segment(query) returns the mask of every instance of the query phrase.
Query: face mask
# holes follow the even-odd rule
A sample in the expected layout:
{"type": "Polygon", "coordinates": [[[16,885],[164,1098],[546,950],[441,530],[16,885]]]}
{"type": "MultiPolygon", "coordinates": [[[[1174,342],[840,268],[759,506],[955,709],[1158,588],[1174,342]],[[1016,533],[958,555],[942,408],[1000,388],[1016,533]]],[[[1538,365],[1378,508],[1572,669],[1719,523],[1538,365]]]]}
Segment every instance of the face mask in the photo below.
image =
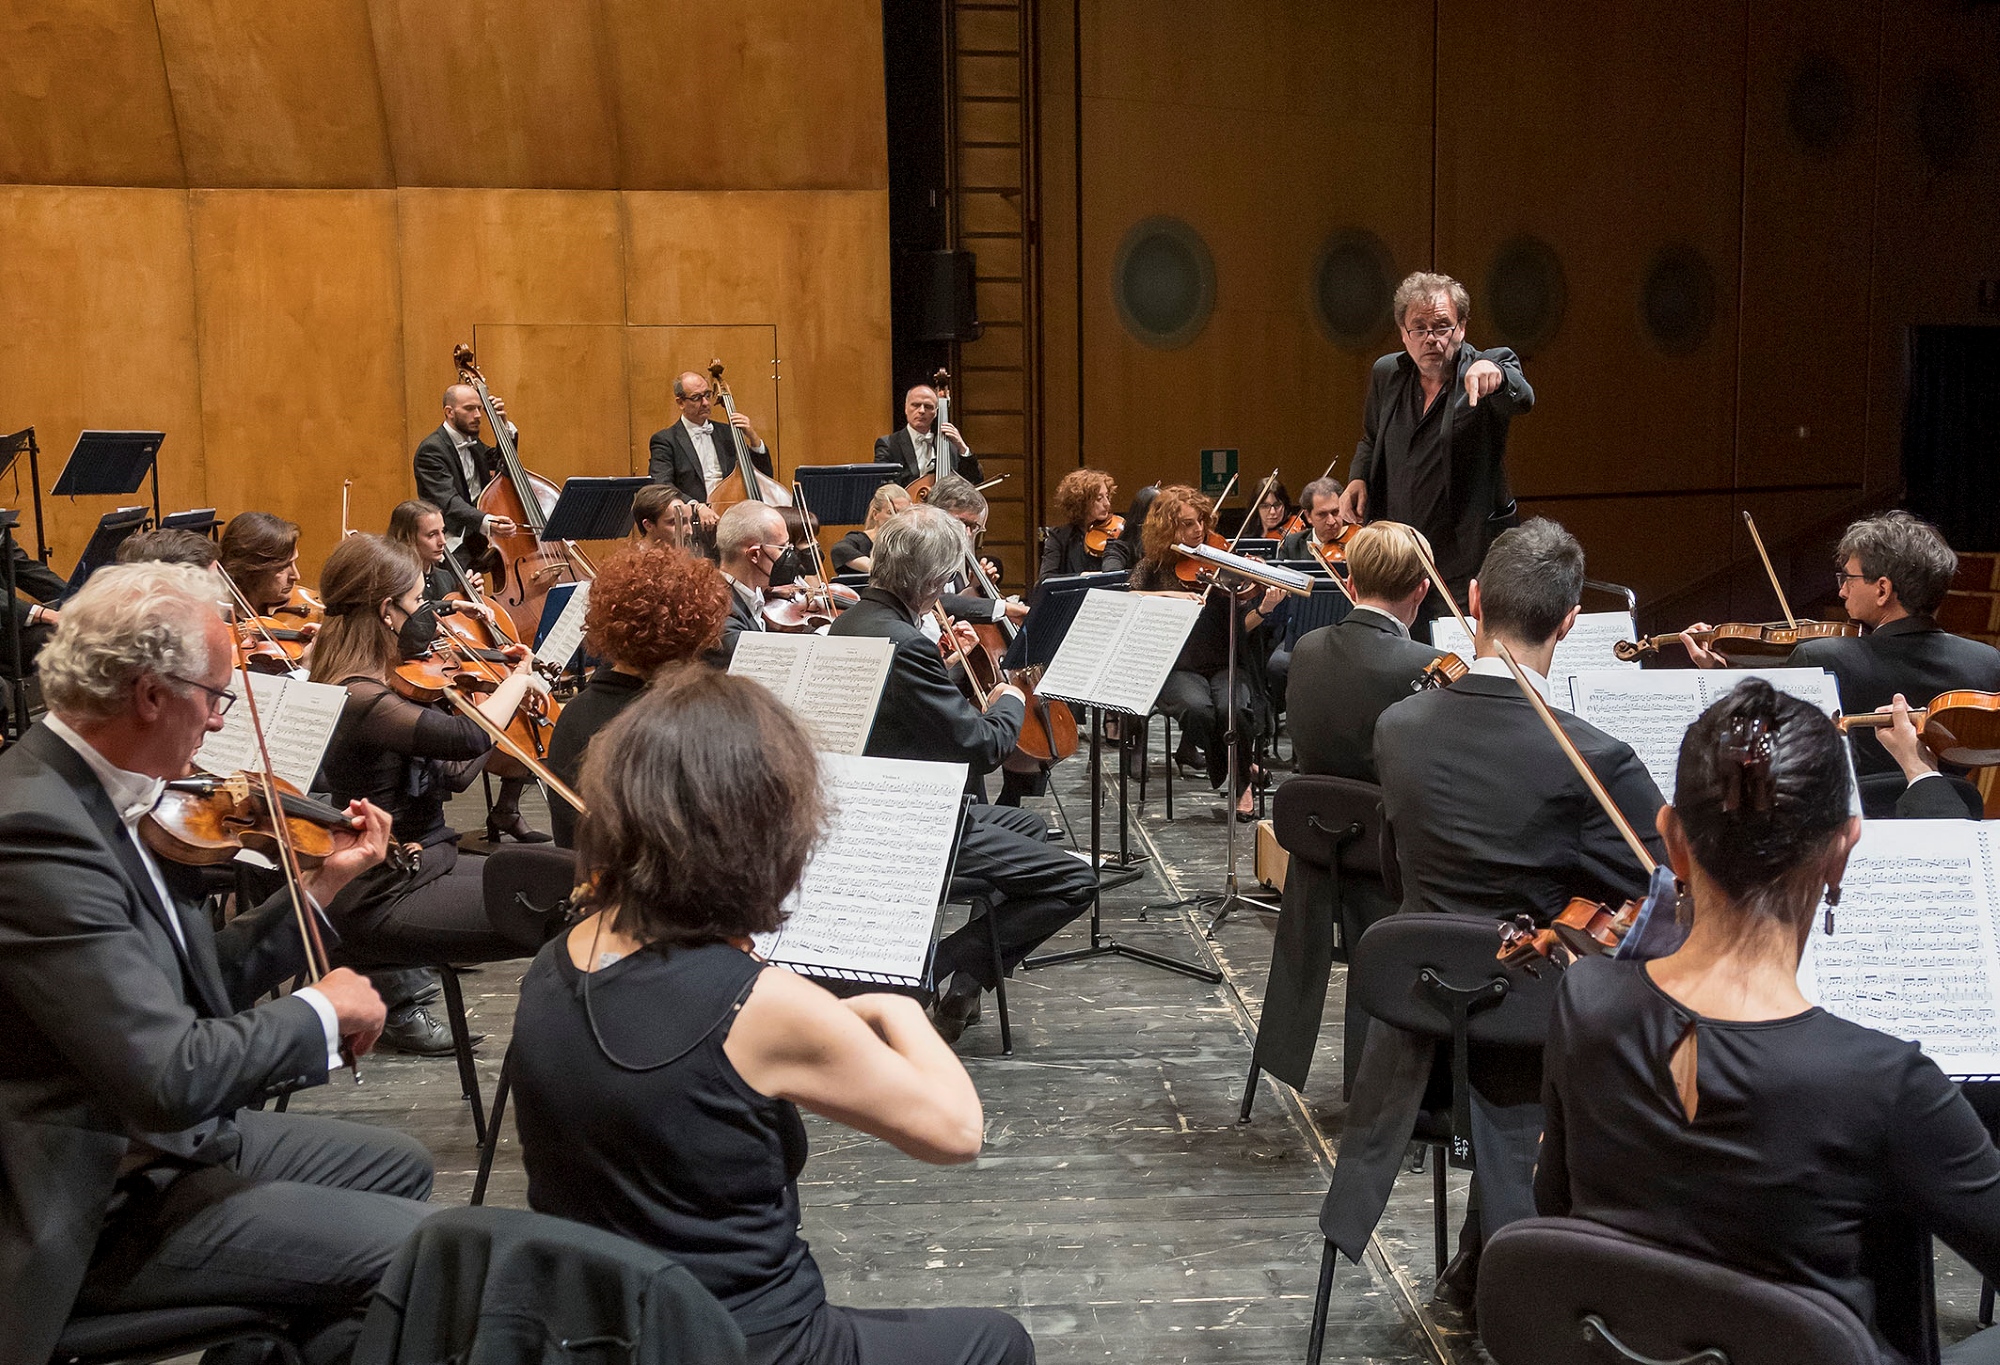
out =
{"type": "Polygon", "coordinates": [[[440,630],[433,604],[425,603],[415,612],[407,616],[397,633],[400,652],[403,659],[418,659],[431,652],[440,630]]]}
{"type": "Polygon", "coordinates": [[[772,585],[783,585],[797,582],[801,577],[800,561],[795,548],[789,546],[773,561],[770,578],[772,585]]]}

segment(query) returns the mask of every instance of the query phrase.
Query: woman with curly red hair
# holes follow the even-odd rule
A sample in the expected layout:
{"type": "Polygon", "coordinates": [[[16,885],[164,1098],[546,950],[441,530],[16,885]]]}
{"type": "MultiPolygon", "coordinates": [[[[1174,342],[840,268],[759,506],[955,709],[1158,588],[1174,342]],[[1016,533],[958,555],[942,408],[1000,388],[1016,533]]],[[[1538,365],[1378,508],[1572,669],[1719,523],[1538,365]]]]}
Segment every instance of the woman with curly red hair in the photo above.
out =
{"type": "Polygon", "coordinates": [[[1131,568],[1131,546],[1123,540],[1112,539],[1101,554],[1091,554],[1084,535],[1092,525],[1110,518],[1117,487],[1111,476],[1103,471],[1085,468],[1072,471],[1063,478],[1054,494],[1054,509],[1061,522],[1048,528],[1043,545],[1040,576],[1123,570],[1131,568]]]}
{"type": "MultiPolygon", "coordinates": [[[[638,542],[605,562],[593,583],[585,618],[585,652],[603,661],[580,692],[565,707],[551,739],[547,765],[566,782],[575,786],[590,739],[640,694],[663,667],[698,659],[718,646],[729,609],[729,586],[711,561],[650,542],[638,542]]],[[[551,802],[551,822],[558,845],[571,848],[577,816],[564,802],[551,802]]]]}

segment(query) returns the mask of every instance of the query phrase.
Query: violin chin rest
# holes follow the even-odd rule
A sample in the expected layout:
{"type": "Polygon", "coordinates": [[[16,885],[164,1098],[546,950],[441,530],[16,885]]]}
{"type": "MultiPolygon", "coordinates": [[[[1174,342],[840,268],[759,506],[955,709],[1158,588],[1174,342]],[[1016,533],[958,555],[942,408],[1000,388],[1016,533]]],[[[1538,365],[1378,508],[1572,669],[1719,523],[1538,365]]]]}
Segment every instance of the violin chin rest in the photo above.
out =
{"type": "Polygon", "coordinates": [[[1551,926],[1553,930],[1565,947],[1578,957],[1610,955],[1614,949],[1603,944],[1583,929],[1558,922],[1551,926]]]}

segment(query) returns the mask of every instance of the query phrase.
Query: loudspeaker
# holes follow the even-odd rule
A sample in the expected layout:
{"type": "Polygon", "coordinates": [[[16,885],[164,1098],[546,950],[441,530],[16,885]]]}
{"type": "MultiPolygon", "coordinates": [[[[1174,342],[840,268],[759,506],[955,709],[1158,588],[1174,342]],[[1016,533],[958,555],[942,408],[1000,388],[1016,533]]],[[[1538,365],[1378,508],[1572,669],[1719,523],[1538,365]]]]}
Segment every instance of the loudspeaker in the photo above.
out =
{"type": "Polygon", "coordinates": [[[984,329],[977,316],[975,281],[975,253],[968,251],[933,251],[920,255],[917,339],[925,341],[978,341],[984,329]]]}

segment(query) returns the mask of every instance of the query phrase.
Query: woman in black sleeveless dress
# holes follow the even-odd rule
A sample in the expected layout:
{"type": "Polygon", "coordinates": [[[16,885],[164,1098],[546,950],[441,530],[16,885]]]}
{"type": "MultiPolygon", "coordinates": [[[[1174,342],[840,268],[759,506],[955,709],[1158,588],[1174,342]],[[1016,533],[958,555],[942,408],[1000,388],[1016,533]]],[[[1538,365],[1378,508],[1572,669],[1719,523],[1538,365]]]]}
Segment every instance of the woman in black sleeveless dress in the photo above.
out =
{"type": "Polygon", "coordinates": [[[969,1077],[910,997],[878,994],[841,998],[754,955],[751,935],[776,929],[823,823],[817,759],[795,720],[762,686],[694,664],[665,674],[593,739],[582,766],[579,862],[587,919],[543,949],[523,982],[511,1057],[531,1208],[607,1229],[676,1256],[734,1316],[754,1365],[941,1361],[977,1365],[1027,1365],[1033,1343],[1012,1316],[991,1309],[856,1310],[829,1305],[817,1265],[799,1231],[797,1180],[808,1152],[798,1105],[887,1141],[936,1165],[971,1161],[982,1147],[982,1109],[969,1077]]]}

